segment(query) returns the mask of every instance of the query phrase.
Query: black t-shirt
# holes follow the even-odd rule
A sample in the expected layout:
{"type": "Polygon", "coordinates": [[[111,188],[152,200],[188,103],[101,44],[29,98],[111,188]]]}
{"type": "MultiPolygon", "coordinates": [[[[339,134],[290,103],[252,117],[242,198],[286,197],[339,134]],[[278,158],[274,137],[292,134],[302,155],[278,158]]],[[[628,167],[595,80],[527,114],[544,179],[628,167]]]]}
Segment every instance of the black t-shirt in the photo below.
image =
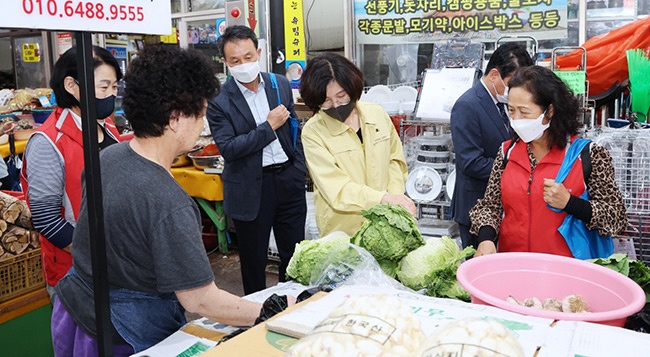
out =
{"type": "Polygon", "coordinates": [[[107,130],[104,125],[99,125],[103,133],[104,137],[102,141],[98,143],[99,149],[102,150],[113,144],[117,143],[117,141],[111,136],[107,133],[107,130]]]}

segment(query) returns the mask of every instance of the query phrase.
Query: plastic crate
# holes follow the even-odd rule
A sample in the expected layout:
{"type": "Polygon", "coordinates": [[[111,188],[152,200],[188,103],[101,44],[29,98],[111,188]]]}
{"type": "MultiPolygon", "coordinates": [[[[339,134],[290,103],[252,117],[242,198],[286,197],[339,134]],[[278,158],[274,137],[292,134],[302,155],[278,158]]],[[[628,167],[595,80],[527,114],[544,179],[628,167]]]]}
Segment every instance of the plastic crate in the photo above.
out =
{"type": "Polygon", "coordinates": [[[41,257],[41,248],[28,251],[7,259],[0,261],[0,302],[6,301],[43,287],[45,286],[44,275],[43,276],[41,257]]]}

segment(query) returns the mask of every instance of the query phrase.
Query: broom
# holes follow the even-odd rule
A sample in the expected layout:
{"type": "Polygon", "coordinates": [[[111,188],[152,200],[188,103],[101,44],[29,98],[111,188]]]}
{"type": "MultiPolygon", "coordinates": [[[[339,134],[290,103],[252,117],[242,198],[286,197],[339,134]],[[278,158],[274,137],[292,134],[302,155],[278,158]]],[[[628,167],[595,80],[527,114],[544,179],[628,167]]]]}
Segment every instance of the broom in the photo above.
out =
{"type": "Polygon", "coordinates": [[[650,58],[647,57],[642,49],[631,49],[626,51],[631,89],[631,111],[637,115],[637,122],[646,122],[648,113],[650,106],[650,58]]]}

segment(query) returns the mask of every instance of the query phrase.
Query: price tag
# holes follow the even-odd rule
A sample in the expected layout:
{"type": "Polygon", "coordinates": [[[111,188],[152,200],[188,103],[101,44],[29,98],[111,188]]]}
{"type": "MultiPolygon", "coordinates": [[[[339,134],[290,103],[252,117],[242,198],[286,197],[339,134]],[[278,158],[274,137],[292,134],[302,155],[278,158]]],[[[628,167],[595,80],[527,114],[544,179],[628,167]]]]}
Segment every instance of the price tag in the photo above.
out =
{"type": "Polygon", "coordinates": [[[52,106],[52,105],[47,96],[43,95],[43,96],[38,97],[38,99],[42,107],[48,107],[48,108],[52,106]]]}
{"type": "Polygon", "coordinates": [[[350,334],[372,340],[380,344],[384,345],[397,329],[388,323],[378,318],[371,316],[356,314],[345,314],[347,315],[336,317],[329,317],[319,323],[314,329],[312,333],[330,332],[344,334],[350,334]]]}
{"type": "Polygon", "coordinates": [[[0,22],[4,28],[33,28],[54,30],[58,29],[110,33],[160,34],[167,35],[171,26],[171,2],[167,0],[93,0],[89,1],[81,0],[14,0],[4,1],[0,15],[0,22]]]}
{"type": "Polygon", "coordinates": [[[40,62],[40,56],[39,45],[35,43],[27,43],[22,45],[22,58],[23,62],[40,62]]]}
{"type": "Polygon", "coordinates": [[[584,94],[586,91],[586,71],[555,71],[554,73],[564,82],[575,95],[584,94]]]}
{"type": "Polygon", "coordinates": [[[633,260],[637,260],[636,252],[634,244],[633,239],[628,237],[613,237],[614,245],[614,252],[619,253],[628,254],[629,259],[633,260]]]}

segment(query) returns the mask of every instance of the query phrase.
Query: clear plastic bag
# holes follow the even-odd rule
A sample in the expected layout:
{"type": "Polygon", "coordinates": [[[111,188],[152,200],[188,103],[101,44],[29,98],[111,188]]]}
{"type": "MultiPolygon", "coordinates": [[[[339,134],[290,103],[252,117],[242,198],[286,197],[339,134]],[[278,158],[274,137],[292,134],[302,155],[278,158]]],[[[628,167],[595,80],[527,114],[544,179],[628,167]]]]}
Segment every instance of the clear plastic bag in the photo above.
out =
{"type": "Polygon", "coordinates": [[[382,295],[353,296],[335,309],[322,321],[318,324],[310,334],[300,339],[286,352],[285,357],[338,356],[413,356],[424,341],[424,335],[421,330],[420,321],[413,313],[410,306],[394,296],[382,295]]]}
{"type": "Polygon", "coordinates": [[[321,288],[333,289],[341,285],[369,285],[381,287],[387,287],[410,291],[413,291],[386,274],[372,255],[365,249],[350,243],[350,253],[343,257],[339,255],[333,255],[329,257],[312,270],[312,275],[310,285],[320,286],[321,288]]]}
{"type": "Polygon", "coordinates": [[[427,338],[417,356],[447,356],[464,357],[487,356],[512,357],[524,357],[524,351],[514,333],[503,324],[495,320],[471,317],[453,321],[442,327],[427,338]]]}

